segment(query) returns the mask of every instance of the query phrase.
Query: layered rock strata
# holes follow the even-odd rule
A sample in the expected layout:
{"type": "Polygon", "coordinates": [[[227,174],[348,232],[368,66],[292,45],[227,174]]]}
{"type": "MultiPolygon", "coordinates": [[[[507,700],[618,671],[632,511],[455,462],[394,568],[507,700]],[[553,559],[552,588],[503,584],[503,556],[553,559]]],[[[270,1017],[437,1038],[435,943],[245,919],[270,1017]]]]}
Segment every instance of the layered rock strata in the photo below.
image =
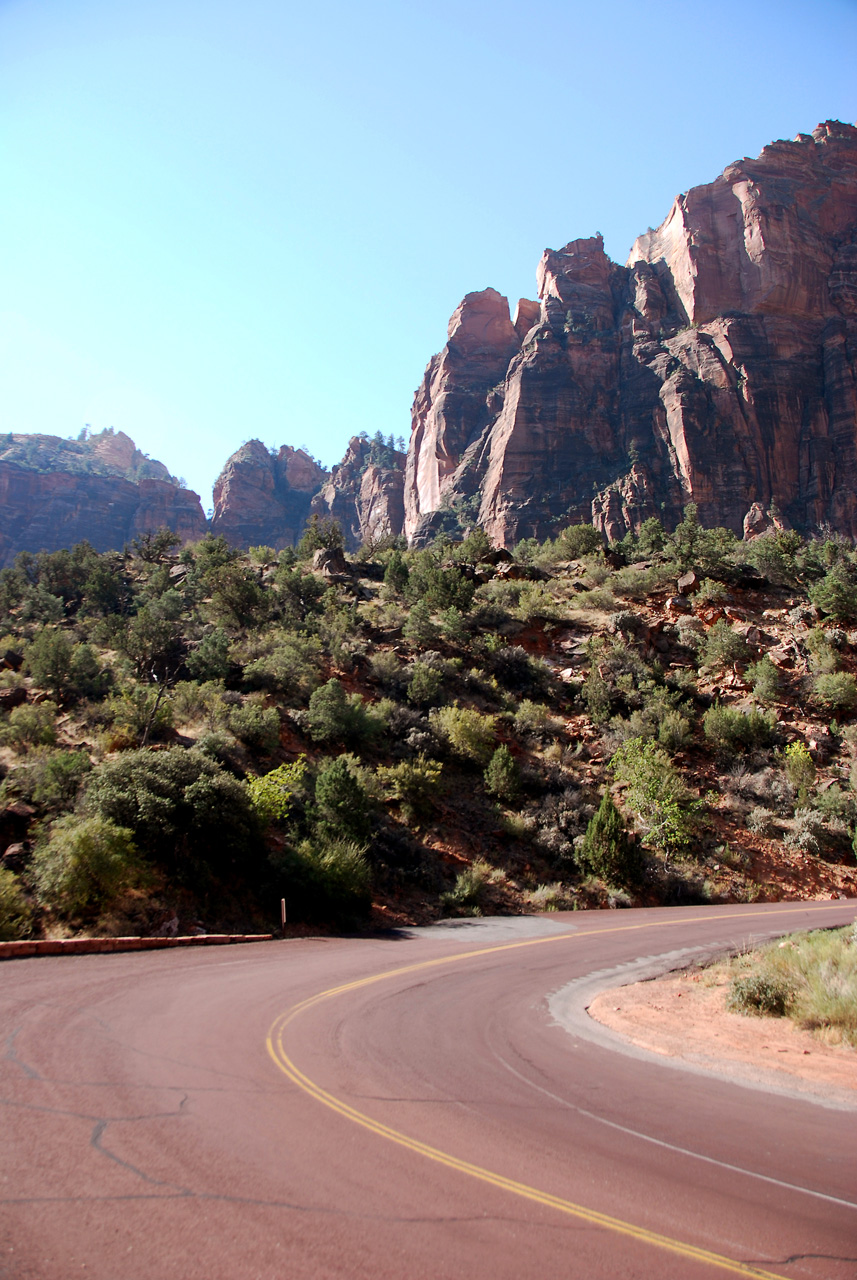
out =
{"type": "Polygon", "coordinates": [[[812,132],[766,147],[759,158],[736,161],[714,182],[678,196],[663,226],[638,239],[624,267],[608,260],[599,237],[572,241],[558,252],[546,251],[538,268],[539,303],[521,300],[513,321],[505,299],[491,289],[467,296],[450,321],[447,345],[430,363],[415,399],[405,483],[405,530],[412,543],[431,534],[444,507],[478,508],[478,519],[499,546],[550,533],[559,523],[590,518],[612,539],[654,514],[676,521],[688,500],[697,502],[703,523],[725,525],[740,533],[751,509],[775,510],[804,530],[826,524],[857,537],[857,128],[829,121],[812,132]]]}
{"type": "Polygon", "coordinates": [[[20,551],[53,551],[87,539],[97,551],[120,548],[134,538],[167,525],[185,542],[203,537],[207,526],[198,495],[180,486],[161,463],[146,458],[126,435],[107,431],[82,441],[69,441],[46,435],[10,434],[0,439],[0,567],[8,566],[20,551]]]}

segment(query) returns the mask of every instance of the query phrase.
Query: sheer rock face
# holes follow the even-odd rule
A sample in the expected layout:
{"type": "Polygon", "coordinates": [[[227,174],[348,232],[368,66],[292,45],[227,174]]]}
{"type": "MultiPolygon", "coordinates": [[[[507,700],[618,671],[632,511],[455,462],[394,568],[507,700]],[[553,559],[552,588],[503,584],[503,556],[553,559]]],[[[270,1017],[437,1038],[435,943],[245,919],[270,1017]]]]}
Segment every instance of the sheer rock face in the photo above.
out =
{"type": "Polygon", "coordinates": [[[467,296],[451,320],[447,347],[431,361],[415,400],[405,486],[406,532],[413,543],[425,536],[441,503],[478,502],[480,522],[498,545],[549,534],[559,523],[590,518],[612,539],[654,514],[676,521],[686,501],[697,501],[703,522],[727,525],[739,533],[753,504],[774,508],[800,529],[825,523],[857,536],[857,128],[832,121],[791,142],[773,142],[758,159],[737,161],[714,182],[677,198],[663,226],[638,239],[624,268],[607,259],[599,238],[579,240],[544,254],[538,270],[539,305],[523,299],[512,322],[504,299],[493,290],[467,296]]]}
{"type": "Polygon", "coordinates": [[[447,345],[429,363],[414,402],[412,435],[408,455],[404,485],[405,533],[412,541],[453,486],[455,470],[467,446],[492,419],[487,399],[490,389],[503,382],[511,358],[519,349],[521,340],[512,323],[506,298],[491,288],[467,295],[449,321],[447,345]]]}
{"type": "Polygon", "coordinates": [[[211,524],[212,533],[224,536],[231,545],[243,548],[256,545],[270,546],[277,550],[296,545],[308,519],[312,497],[328,475],[304,450],[283,446],[273,455],[261,441],[251,440],[234,453],[227,461],[214,486],[214,512],[211,524]]]}
{"type": "Polygon", "coordinates": [[[391,448],[386,450],[388,465],[376,465],[371,461],[373,452],[372,442],[356,435],[350,441],[342,462],[333,468],[329,478],[312,500],[311,511],[323,518],[332,518],[339,522],[344,534],[347,550],[355,550],[365,542],[372,542],[401,534],[404,521],[404,503],[403,498],[405,454],[391,448]]]}
{"type": "Polygon", "coordinates": [[[54,551],[87,539],[98,552],[119,548],[142,534],[168,526],[185,542],[204,537],[207,525],[198,495],[175,484],[164,465],[145,457],[124,433],[104,432],[85,441],[68,441],[48,435],[9,435],[0,439],[0,567],[8,566],[20,551],[54,551]]]}

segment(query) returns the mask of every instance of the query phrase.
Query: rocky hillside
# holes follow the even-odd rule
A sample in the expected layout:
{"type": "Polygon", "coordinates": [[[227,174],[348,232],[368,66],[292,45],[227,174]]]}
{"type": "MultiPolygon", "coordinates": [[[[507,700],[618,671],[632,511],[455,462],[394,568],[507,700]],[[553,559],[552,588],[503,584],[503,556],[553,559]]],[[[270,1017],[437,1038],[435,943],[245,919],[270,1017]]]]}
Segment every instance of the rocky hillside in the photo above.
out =
{"type": "Polygon", "coordinates": [[[560,521],[590,519],[613,541],[654,513],[675,524],[688,500],[696,502],[704,523],[741,531],[746,517],[777,509],[783,519],[803,529],[827,525],[853,537],[857,528],[857,128],[829,121],[810,134],[770,144],[757,159],[738,160],[713,182],[678,197],[662,226],[638,238],[624,267],[609,260],[598,237],[574,240],[558,251],[546,250],[538,267],[538,301],[521,300],[512,319],[505,299],[492,289],[467,295],[450,322],[447,345],[430,363],[415,400],[405,488],[405,532],[418,543],[443,524],[449,509],[477,519],[497,545],[510,546],[525,536],[543,537],[560,521]]]}
{"type": "Polygon", "coordinates": [[[0,566],[10,565],[19,551],[55,551],[86,539],[99,552],[124,546],[134,538],[167,525],[184,541],[201,537],[207,526],[198,495],[182,487],[162,464],[146,457],[126,434],[109,430],[74,441],[47,435],[8,434],[0,439],[0,566]]]}
{"type": "Polygon", "coordinates": [[[746,545],[725,529],[703,530],[692,508],[671,535],[654,518],[608,553],[591,525],[572,526],[553,541],[521,543],[514,555],[491,549],[483,532],[422,550],[374,549],[348,560],[331,526],[315,526],[328,545],[242,554],[211,534],[178,552],[168,534],[139,544],[137,553],[56,552],[0,573],[0,936],[250,930],[275,924],[282,895],[294,922],[395,924],[453,915],[650,904],[796,899],[857,893],[857,554],[846,542],[772,530],[746,545]]]}

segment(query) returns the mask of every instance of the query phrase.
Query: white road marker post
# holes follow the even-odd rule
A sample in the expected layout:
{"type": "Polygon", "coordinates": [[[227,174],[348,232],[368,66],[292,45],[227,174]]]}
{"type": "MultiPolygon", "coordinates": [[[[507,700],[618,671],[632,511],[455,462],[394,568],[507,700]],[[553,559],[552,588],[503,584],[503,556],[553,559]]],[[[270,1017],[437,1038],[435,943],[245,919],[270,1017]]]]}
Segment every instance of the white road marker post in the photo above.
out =
{"type": "Polygon", "coordinates": [[[281,898],[281,931],[284,936],[287,917],[286,908],[286,902],[285,898],[281,898]]]}

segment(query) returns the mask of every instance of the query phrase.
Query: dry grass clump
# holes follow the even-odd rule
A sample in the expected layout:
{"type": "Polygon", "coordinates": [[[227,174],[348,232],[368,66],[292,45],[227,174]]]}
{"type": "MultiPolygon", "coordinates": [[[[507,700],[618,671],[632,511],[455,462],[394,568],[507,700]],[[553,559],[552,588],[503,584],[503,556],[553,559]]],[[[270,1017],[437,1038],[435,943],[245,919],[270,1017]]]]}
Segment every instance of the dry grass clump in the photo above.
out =
{"type": "Polygon", "coordinates": [[[787,1016],[802,1028],[814,1031],[828,1043],[846,1043],[857,1047],[857,924],[839,929],[799,933],[731,961],[735,971],[727,999],[728,1006],[734,1011],[762,1016],[787,1016]]]}

